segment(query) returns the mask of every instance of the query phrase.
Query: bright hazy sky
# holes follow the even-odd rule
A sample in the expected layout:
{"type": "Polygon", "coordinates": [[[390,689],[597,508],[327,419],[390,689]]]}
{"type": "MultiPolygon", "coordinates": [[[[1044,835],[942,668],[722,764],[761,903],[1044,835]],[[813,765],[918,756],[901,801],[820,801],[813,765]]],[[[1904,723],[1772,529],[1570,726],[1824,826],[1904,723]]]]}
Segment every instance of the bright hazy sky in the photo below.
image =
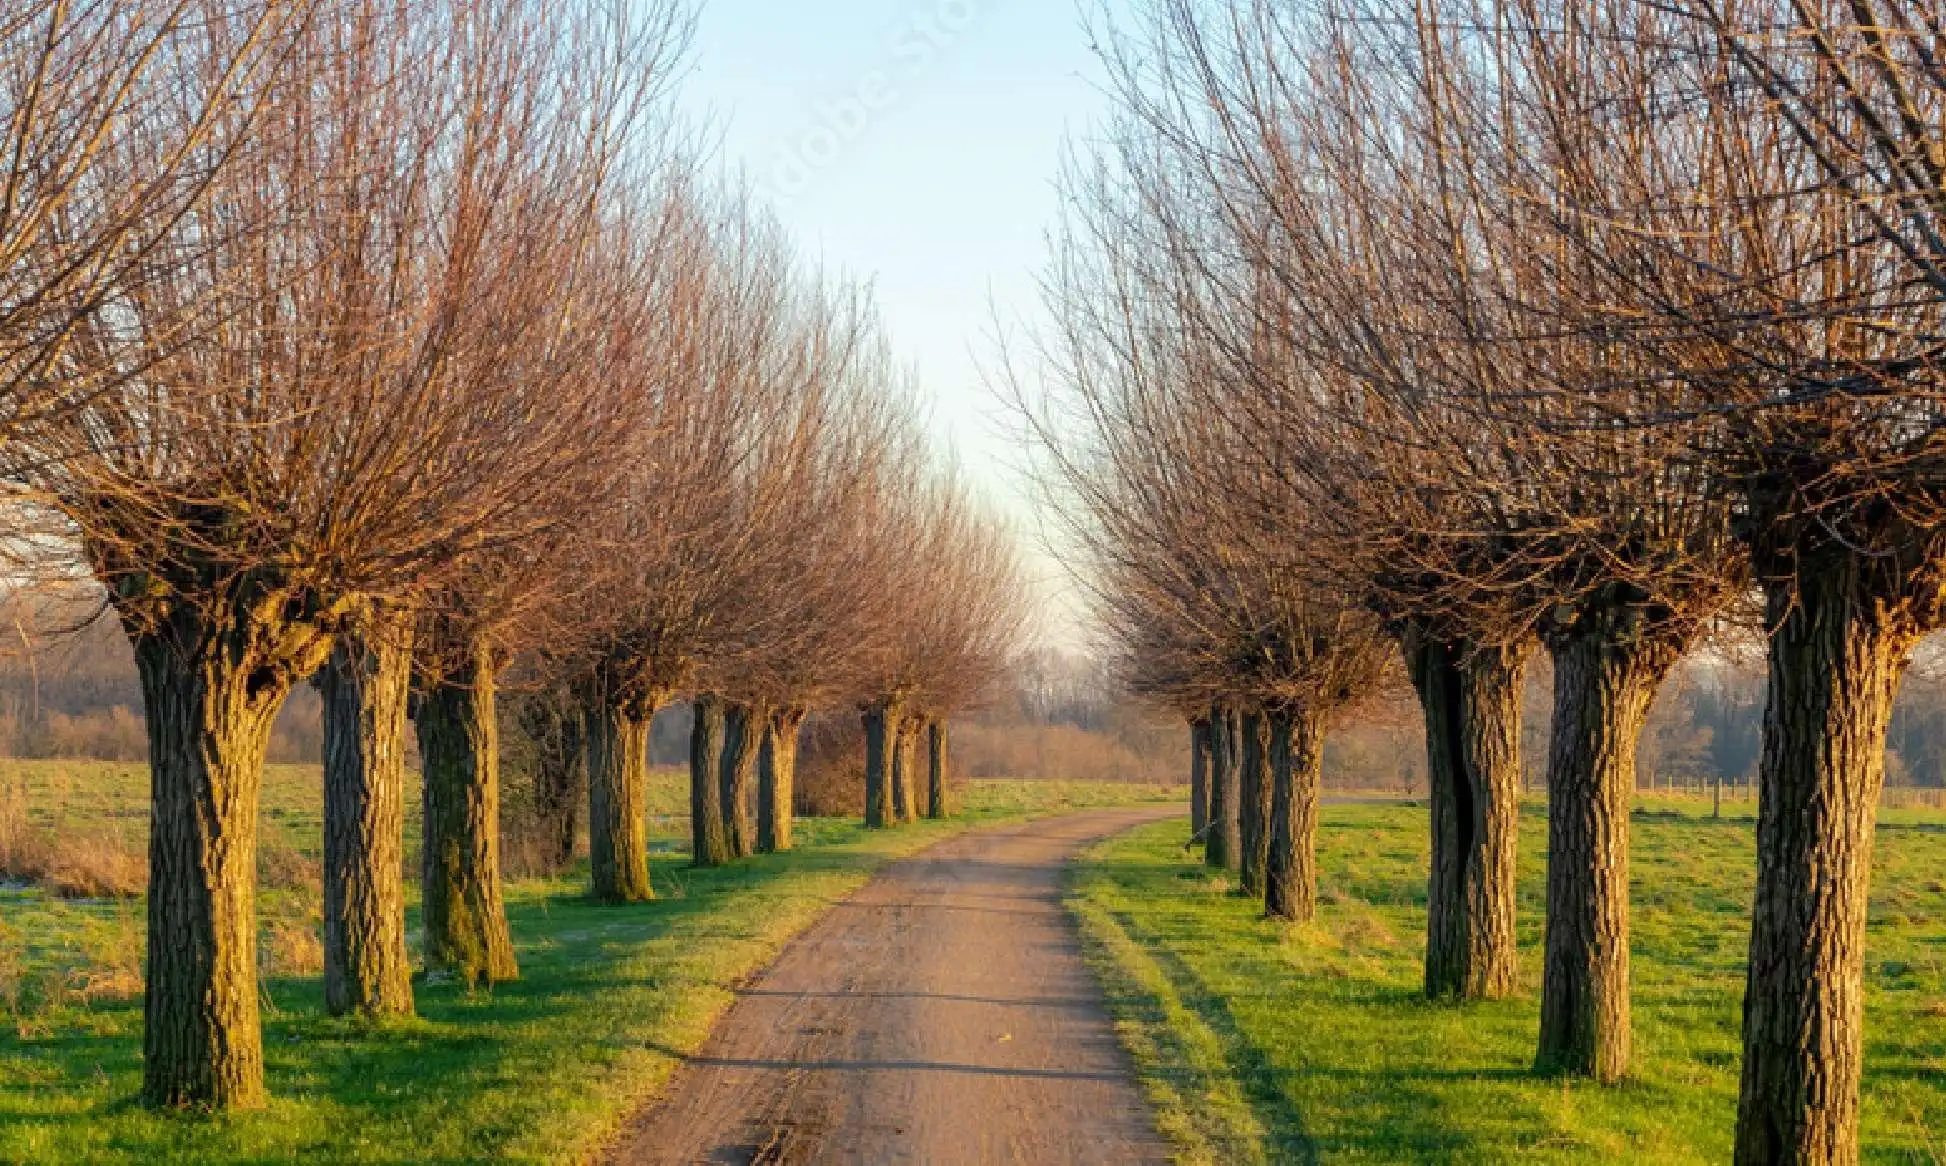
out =
{"type": "Polygon", "coordinates": [[[830,267],[872,281],[894,346],[919,371],[939,438],[953,446],[988,494],[1025,522],[1020,494],[1004,467],[1015,459],[994,424],[996,405],[980,380],[980,366],[993,363],[992,310],[1007,318],[1032,317],[1037,309],[1036,277],[1045,263],[1045,236],[1057,216],[1055,180],[1064,141],[1098,126],[1106,110],[1100,73],[1076,0],[703,0],[682,99],[689,112],[708,117],[720,136],[722,161],[745,169],[804,250],[830,267]]]}

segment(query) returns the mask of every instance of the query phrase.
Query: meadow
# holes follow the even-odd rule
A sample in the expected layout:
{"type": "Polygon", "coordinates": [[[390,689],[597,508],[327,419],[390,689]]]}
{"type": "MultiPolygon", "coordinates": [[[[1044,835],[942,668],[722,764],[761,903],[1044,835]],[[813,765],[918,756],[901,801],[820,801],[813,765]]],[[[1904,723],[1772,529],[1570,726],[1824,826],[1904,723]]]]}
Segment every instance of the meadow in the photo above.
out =
{"type": "MultiPolygon", "coordinates": [[[[1705,800],[1647,799],[1637,803],[1632,846],[1634,1073],[1616,1088],[1535,1075],[1530,1067],[1538,1018],[1546,830],[1545,806],[1530,803],[1522,815],[1519,898],[1523,983],[1514,999],[1466,1006],[1428,1002],[1420,991],[1428,836],[1422,805],[1327,805],[1319,834],[1320,911],[1310,925],[1272,924],[1183,846],[1187,824],[1167,821],[1094,846],[1072,871],[1070,899],[1164,1132],[1188,1162],[1336,1161],[1721,1162],[1730,1159],[1737,1098],[1747,919],[1755,875],[1753,807],[1726,803],[1718,820],[1705,800]]],[[[1867,951],[1867,1018],[1862,1157],[1870,1163],[1946,1163],[1946,812],[1887,808],[1878,829],[1867,951]]]]}
{"type": "MultiPolygon", "coordinates": [[[[575,1161],[585,1157],[703,1039],[742,979],[884,863],[975,825],[1093,806],[1184,796],[1180,790],[1122,784],[1009,781],[966,782],[956,819],[873,833],[848,820],[803,819],[798,850],[703,872],[687,867],[685,779],[674,771],[655,774],[651,797],[657,902],[629,907],[598,906],[587,896],[585,868],[558,878],[512,878],[506,900],[523,976],[480,993],[446,980],[416,982],[417,1018],[375,1026],[323,1015],[317,933],[320,796],[317,767],[271,767],[264,794],[260,961],[270,1108],[221,1116],[151,1112],[140,1107],[141,969],[145,912],[138,893],[72,898],[113,873],[145,844],[147,776],[145,767],[99,762],[0,762],[0,859],[43,866],[45,880],[0,885],[0,1162],[134,1162],[285,1159],[322,1154],[334,1161],[575,1161]]],[[[417,814],[407,827],[409,872],[416,860],[417,814]]]]}

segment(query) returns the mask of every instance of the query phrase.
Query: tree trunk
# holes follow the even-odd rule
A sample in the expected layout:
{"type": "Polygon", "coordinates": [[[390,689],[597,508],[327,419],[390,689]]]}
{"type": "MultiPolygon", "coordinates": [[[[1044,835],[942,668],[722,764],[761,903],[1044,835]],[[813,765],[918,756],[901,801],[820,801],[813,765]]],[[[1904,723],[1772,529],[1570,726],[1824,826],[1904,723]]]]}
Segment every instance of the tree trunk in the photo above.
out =
{"type": "Polygon", "coordinates": [[[654,897],[647,860],[646,816],[648,739],[654,713],[653,701],[645,704],[626,699],[606,684],[599,684],[584,696],[582,733],[589,794],[590,865],[593,896],[602,903],[617,904],[651,901],[654,897]]]}
{"type": "Polygon", "coordinates": [[[1266,917],[1299,922],[1311,920],[1315,913],[1317,877],[1315,854],[1325,730],[1322,718],[1304,709],[1278,709],[1268,717],[1271,788],[1266,879],[1266,917]]]}
{"type": "Polygon", "coordinates": [[[1239,763],[1239,831],[1242,849],[1239,891],[1245,895],[1261,898],[1265,892],[1269,846],[1269,818],[1272,793],[1268,737],[1269,727],[1267,715],[1259,710],[1243,713],[1239,721],[1240,758],[1239,763]]]}
{"type": "Polygon", "coordinates": [[[1209,822],[1209,772],[1211,741],[1210,721],[1206,716],[1191,719],[1190,813],[1193,839],[1203,838],[1209,822]]]}
{"type": "Polygon", "coordinates": [[[1235,711],[1219,704],[1213,711],[1211,737],[1210,795],[1213,820],[1206,839],[1206,865],[1220,869],[1236,869],[1241,861],[1243,852],[1239,819],[1241,800],[1238,784],[1240,734],[1235,711]]]}
{"type": "Polygon", "coordinates": [[[805,715],[802,709],[786,708],[772,712],[767,720],[758,765],[758,851],[764,853],[783,852],[792,849],[794,817],[794,780],[800,728],[805,715]]]}
{"type": "Polygon", "coordinates": [[[1425,716],[1430,795],[1432,855],[1428,899],[1428,931],[1424,986],[1429,998],[1495,999],[1513,992],[1518,976],[1515,924],[1515,889],[1519,801],[1521,789],[1520,720],[1526,650],[1441,641],[1410,632],[1405,639],[1406,661],[1425,716]]]}
{"type": "Polygon", "coordinates": [[[235,602],[212,618],[186,604],[155,619],[148,611],[124,618],[142,681],[150,753],[151,785],[143,1098],[149,1105],[251,1108],[265,1104],[257,971],[256,871],[258,806],[263,762],[274,718],[298,678],[317,666],[329,641],[291,626],[264,626],[247,612],[272,609],[272,604],[235,602]],[[305,660],[293,640],[314,639],[305,660]]]}
{"type": "Polygon", "coordinates": [[[868,828],[882,828],[894,824],[893,784],[898,731],[903,718],[902,702],[888,696],[863,712],[866,754],[865,777],[865,822],[868,828]]]}
{"type": "Polygon", "coordinates": [[[947,780],[948,768],[948,730],[945,720],[935,720],[929,723],[928,778],[927,815],[934,820],[943,820],[949,817],[947,780]]]}
{"type": "Polygon", "coordinates": [[[476,641],[469,661],[434,684],[421,698],[416,719],[424,780],[423,798],[422,918],[427,965],[452,970],[470,985],[517,979],[518,971],[504,907],[499,856],[499,774],[494,660],[489,645],[476,641]]]}
{"type": "Polygon", "coordinates": [[[721,755],[720,788],[726,842],[731,858],[746,858],[757,850],[757,833],[754,815],[755,789],[759,756],[769,715],[768,710],[741,703],[728,703],[724,715],[724,742],[721,755]]]}
{"type": "Polygon", "coordinates": [[[1816,572],[1801,569],[1796,588],[1775,586],[1769,595],[1769,692],[1759,773],[1758,870],[1744,1008],[1744,1053],[1735,1158],[1741,1164],[1857,1162],[1865,931],[1876,812],[1883,784],[1885,746],[1890,714],[1914,639],[1851,562],[1816,572]]]}
{"type": "Polygon", "coordinates": [[[724,816],[723,768],[728,734],[728,709],[725,701],[713,694],[702,694],[693,703],[694,714],[690,756],[692,862],[697,867],[714,867],[723,865],[733,860],[728,824],[724,816]]]}
{"type": "Polygon", "coordinates": [[[522,704],[523,728],[536,744],[537,756],[535,811],[544,832],[546,851],[543,857],[550,871],[560,872],[573,861],[582,782],[585,769],[585,750],[580,712],[566,692],[554,689],[535,694],[522,704]]]}
{"type": "Polygon", "coordinates": [[[410,962],[405,935],[403,851],[406,724],[412,665],[411,626],[409,619],[375,620],[371,626],[341,638],[316,683],[322,700],[324,805],[323,925],[324,991],[327,1011],[334,1015],[410,1015],[413,1011],[410,962]]]}
{"type": "Polygon", "coordinates": [[[917,795],[916,777],[918,729],[921,722],[917,718],[907,717],[900,721],[896,732],[893,762],[893,795],[895,816],[900,823],[910,823],[917,819],[917,795]]]}
{"type": "Polygon", "coordinates": [[[1620,1079],[1629,1069],[1631,1054],[1629,943],[1629,823],[1635,780],[1635,753],[1644,721],[1660,681],[1679,656],[1679,648],[1643,640],[1625,627],[1615,630],[1578,630],[1549,638],[1555,672],[1553,724],[1549,758],[1549,836],[1546,931],[1540,1036],[1535,1066],[1541,1071],[1593,1076],[1604,1083],[1620,1079]]]}

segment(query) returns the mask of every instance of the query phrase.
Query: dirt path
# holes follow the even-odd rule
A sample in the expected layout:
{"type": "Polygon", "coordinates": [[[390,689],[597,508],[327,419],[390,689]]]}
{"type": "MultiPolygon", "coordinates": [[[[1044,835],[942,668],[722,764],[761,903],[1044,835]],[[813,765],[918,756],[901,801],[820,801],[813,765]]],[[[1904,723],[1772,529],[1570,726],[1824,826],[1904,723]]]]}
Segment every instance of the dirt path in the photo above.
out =
{"type": "Polygon", "coordinates": [[[1166,1158],[1060,900],[1062,863],[1087,842],[1179,811],[1161,807],[1093,812],[961,836],[892,866],[791,944],[721,1019],[703,1051],[678,1070],[663,1098],[634,1119],[612,1160],[625,1163],[978,1162],[1160,1162],[1166,1158]]]}

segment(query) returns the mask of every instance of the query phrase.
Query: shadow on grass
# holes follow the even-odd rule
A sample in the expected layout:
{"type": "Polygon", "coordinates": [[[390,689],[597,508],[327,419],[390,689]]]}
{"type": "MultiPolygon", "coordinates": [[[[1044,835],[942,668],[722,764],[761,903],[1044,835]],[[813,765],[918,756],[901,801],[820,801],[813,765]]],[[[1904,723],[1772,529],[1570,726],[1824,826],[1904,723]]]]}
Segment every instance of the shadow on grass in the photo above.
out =
{"type": "MultiPolygon", "coordinates": [[[[1250,1038],[1227,996],[1207,984],[1167,938],[1146,927],[1134,911],[1109,910],[1109,917],[1155,964],[1182,1003],[1218,1040],[1225,1062],[1259,1124],[1268,1132],[1264,1151],[1271,1161],[1317,1162],[1323,1154],[1377,1160],[1472,1160],[1483,1151],[1478,1139],[1443,1118],[1444,1100],[1435,1087],[1450,1080],[1523,1081],[1534,1079],[1530,1069],[1504,1066],[1387,1066],[1371,1069],[1295,1064],[1287,1052],[1280,1067],[1270,1052],[1250,1038]],[[1361,1099],[1361,1121],[1351,1135],[1324,1136],[1308,1129],[1298,1100],[1300,1079],[1307,1077],[1352,1082],[1361,1099]]],[[[1358,983],[1348,1001],[1345,981],[1337,981],[1333,1001],[1395,1015],[1400,1025],[1410,1025],[1419,1010],[1457,1006],[1427,1000],[1421,992],[1375,981],[1358,983]]],[[[1178,870],[1158,864],[1136,876],[1125,862],[1113,868],[1113,880],[1133,894],[1180,897],[1178,870]]],[[[1209,1092],[1213,1083],[1203,1078],[1190,1083],[1179,1078],[1174,1083],[1184,1097],[1209,1092]]],[[[1178,1063],[1163,1072],[1207,1078],[1207,1074],[1178,1063]]],[[[1154,1005],[1145,1004],[1151,1028],[1166,1023],[1154,1005]]],[[[1234,898],[1225,894],[1224,901],[1234,909],[1234,898]]]]}

